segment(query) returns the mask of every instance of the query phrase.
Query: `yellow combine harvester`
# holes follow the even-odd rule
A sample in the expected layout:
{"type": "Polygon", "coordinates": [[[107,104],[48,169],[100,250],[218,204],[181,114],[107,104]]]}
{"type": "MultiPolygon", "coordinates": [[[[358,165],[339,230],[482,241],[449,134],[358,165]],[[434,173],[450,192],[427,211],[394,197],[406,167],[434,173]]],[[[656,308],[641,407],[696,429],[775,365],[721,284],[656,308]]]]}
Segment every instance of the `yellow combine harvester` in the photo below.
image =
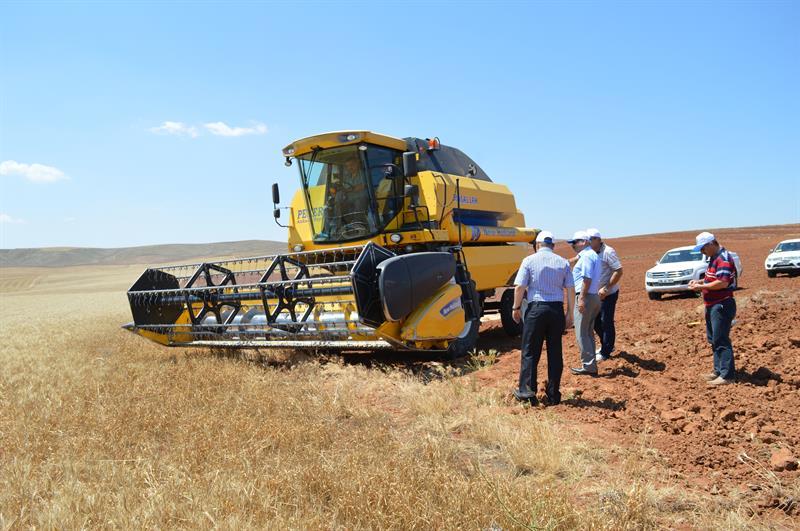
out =
{"type": "Polygon", "coordinates": [[[507,186],[494,183],[475,162],[457,149],[439,144],[438,139],[396,138],[365,131],[347,131],[322,134],[298,140],[283,149],[287,167],[297,162],[302,186],[288,207],[280,208],[278,185],[272,185],[273,215],[280,225],[281,211],[288,210],[288,254],[147,269],[127,292],[134,321],[125,327],[163,345],[370,351],[384,348],[415,351],[444,351],[451,357],[462,356],[474,348],[483,311],[498,309],[507,332],[518,335],[519,328],[510,317],[514,290],[506,289],[499,301],[489,302],[498,288],[510,286],[526,250],[525,243],[534,240],[538,230],[524,227],[524,218],[507,186]]]}

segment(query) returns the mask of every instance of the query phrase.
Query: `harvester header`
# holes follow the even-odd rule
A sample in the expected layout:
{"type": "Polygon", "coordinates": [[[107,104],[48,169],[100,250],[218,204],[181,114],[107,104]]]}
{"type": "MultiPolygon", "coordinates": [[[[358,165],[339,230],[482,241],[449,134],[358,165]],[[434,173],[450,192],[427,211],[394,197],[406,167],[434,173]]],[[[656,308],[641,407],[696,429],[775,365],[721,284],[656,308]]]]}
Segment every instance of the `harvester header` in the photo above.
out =
{"type": "Polygon", "coordinates": [[[492,302],[496,289],[510,286],[522,258],[527,254],[525,243],[534,240],[538,230],[524,227],[524,218],[507,187],[493,182],[474,161],[456,148],[442,145],[438,138],[396,138],[367,131],[338,131],[299,139],[282,149],[287,164],[298,166],[300,187],[287,207],[281,208],[278,186],[273,184],[274,217],[280,225],[283,212],[287,212],[288,250],[287,254],[147,269],[127,293],[134,320],[127,328],[164,345],[365,350],[382,348],[447,351],[452,356],[462,355],[475,346],[481,313],[499,309],[505,329],[514,334],[520,331],[511,318],[512,291],[506,290],[499,301],[492,302]]]}

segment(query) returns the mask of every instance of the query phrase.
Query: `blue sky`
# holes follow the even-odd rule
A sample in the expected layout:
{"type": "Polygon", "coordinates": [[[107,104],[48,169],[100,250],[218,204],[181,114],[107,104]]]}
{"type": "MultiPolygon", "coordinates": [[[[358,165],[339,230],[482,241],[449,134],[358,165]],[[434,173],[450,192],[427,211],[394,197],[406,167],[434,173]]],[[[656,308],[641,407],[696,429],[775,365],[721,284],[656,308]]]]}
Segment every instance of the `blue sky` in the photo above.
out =
{"type": "Polygon", "coordinates": [[[352,2],[279,4],[265,3],[1,3],[0,17],[0,248],[76,245],[109,247],[161,243],[286,238],[271,218],[270,183],[280,182],[285,199],[297,185],[296,166],[284,168],[280,148],[297,138],[329,130],[369,129],[395,136],[436,136],[471,155],[495,181],[510,185],[529,226],[550,229],[560,238],[591,225],[612,236],[701,228],[800,222],[800,2],[542,3],[403,2],[378,5],[352,2]]]}

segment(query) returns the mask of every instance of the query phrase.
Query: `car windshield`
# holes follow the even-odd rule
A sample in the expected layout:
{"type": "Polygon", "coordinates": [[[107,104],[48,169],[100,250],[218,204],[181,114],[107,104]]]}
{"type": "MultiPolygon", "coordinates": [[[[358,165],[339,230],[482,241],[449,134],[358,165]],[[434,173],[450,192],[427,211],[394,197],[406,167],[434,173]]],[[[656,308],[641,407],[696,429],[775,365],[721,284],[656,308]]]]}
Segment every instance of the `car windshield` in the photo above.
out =
{"type": "Polygon", "coordinates": [[[401,204],[403,187],[401,167],[402,154],[397,151],[377,146],[367,145],[319,150],[298,157],[302,183],[309,211],[298,215],[298,222],[310,221],[315,242],[341,242],[362,239],[376,234],[395,217],[401,204]]]}
{"type": "Polygon", "coordinates": [[[690,249],[685,250],[673,250],[669,251],[663,256],[659,262],[660,264],[669,263],[695,261],[699,261],[703,260],[703,254],[699,251],[694,251],[690,249]]]}
{"type": "Polygon", "coordinates": [[[779,244],[775,247],[774,252],[783,252],[796,251],[800,251],[800,242],[784,242],[779,244]]]}

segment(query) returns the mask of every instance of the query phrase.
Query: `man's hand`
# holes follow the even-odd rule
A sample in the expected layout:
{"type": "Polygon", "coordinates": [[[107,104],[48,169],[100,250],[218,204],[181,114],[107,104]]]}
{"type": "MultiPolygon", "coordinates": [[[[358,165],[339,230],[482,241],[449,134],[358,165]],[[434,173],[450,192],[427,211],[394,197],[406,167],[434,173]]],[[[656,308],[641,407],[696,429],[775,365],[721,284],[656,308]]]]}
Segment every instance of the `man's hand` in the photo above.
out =
{"type": "Polygon", "coordinates": [[[520,323],[521,319],[521,310],[517,309],[512,311],[512,318],[516,323],[520,323]]]}
{"type": "Polygon", "coordinates": [[[609,289],[605,286],[598,291],[598,294],[601,300],[605,299],[609,294],[609,289]]]}
{"type": "Polygon", "coordinates": [[[693,291],[701,291],[704,287],[704,283],[697,280],[691,280],[688,285],[688,288],[693,291]]]}
{"type": "Polygon", "coordinates": [[[565,328],[568,329],[573,327],[574,325],[574,318],[572,314],[573,313],[567,313],[565,316],[565,328]]]}
{"type": "Polygon", "coordinates": [[[585,307],[585,301],[583,295],[581,295],[578,299],[578,310],[580,313],[584,313],[585,307]]]}

